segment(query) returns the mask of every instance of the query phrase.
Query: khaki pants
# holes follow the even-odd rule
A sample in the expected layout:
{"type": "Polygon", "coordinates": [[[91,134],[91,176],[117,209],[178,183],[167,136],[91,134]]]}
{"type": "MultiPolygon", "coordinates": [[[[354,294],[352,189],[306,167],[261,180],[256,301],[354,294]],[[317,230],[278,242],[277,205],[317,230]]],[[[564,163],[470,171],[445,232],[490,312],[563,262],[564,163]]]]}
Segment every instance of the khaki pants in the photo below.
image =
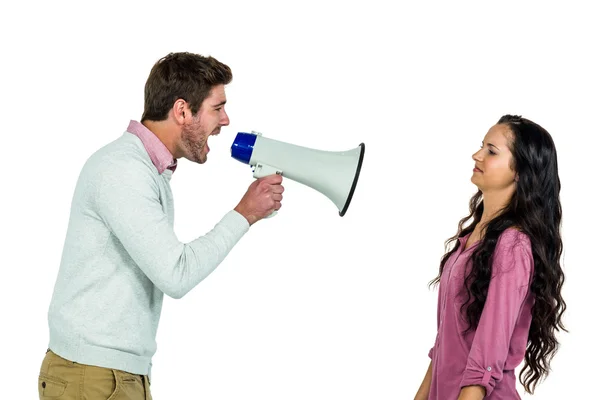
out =
{"type": "Polygon", "coordinates": [[[76,363],[65,359],[48,350],[42,364],[38,382],[39,400],[152,400],[147,376],[137,375],[121,371],[76,363]]]}

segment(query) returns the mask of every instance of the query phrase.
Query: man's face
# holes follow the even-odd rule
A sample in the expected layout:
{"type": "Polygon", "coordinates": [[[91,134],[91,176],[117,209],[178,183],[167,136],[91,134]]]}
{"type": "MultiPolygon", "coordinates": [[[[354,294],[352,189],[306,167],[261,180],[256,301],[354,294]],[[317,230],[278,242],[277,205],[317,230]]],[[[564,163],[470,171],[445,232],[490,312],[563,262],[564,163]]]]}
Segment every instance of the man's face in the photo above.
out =
{"type": "Polygon", "coordinates": [[[188,110],[190,117],[186,117],[186,121],[191,121],[185,123],[182,129],[181,138],[181,143],[184,156],[188,160],[202,164],[206,162],[208,153],[210,149],[207,142],[209,136],[216,135],[220,132],[221,127],[229,125],[229,118],[224,108],[226,100],[224,85],[216,85],[210,92],[208,97],[204,100],[195,116],[191,116],[191,111],[188,110]]]}

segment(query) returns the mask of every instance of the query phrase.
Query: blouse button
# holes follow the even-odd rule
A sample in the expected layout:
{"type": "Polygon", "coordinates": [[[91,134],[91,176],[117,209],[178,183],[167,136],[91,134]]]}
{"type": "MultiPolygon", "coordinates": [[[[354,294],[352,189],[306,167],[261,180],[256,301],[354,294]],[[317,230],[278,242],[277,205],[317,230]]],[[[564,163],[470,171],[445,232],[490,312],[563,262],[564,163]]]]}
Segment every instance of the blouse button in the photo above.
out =
{"type": "Polygon", "coordinates": [[[487,368],[487,371],[491,371],[491,367],[489,365],[487,368]]]}

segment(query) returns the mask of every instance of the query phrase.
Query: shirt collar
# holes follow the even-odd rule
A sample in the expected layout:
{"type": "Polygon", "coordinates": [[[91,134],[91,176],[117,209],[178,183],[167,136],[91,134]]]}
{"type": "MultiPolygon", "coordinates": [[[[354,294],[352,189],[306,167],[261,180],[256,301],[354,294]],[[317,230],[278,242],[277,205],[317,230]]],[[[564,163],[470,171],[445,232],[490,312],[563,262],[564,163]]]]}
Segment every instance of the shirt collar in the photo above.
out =
{"type": "Polygon", "coordinates": [[[177,166],[177,160],[173,158],[173,156],[167,148],[157,136],[140,122],[131,120],[127,129],[127,132],[131,133],[138,137],[142,142],[151,160],[161,175],[167,168],[174,172],[177,166]]]}

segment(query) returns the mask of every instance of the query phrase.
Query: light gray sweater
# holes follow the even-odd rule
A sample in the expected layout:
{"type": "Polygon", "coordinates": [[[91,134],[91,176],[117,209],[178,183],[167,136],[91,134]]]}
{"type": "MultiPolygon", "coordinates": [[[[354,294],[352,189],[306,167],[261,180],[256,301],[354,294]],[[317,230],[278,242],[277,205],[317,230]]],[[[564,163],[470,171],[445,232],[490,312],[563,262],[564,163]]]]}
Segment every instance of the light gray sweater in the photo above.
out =
{"type": "Polygon", "coordinates": [[[93,154],[85,164],[78,180],[72,202],[70,218],[59,272],[48,314],[50,333],[49,347],[58,355],[75,362],[121,370],[136,374],[150,375],[152,357],[156,350],[156,334],[162,306],[163,293],[174,298],[181,298],[214,270],[249,228],[247,220],[235,211],[229,212],[209,233],[186,244],[178,240],[173,229],[174,217],[173,200],[169,182],[173,172],[168,169],[159,175],[140,139],[126,131],[121,137],[93,154]]]}

